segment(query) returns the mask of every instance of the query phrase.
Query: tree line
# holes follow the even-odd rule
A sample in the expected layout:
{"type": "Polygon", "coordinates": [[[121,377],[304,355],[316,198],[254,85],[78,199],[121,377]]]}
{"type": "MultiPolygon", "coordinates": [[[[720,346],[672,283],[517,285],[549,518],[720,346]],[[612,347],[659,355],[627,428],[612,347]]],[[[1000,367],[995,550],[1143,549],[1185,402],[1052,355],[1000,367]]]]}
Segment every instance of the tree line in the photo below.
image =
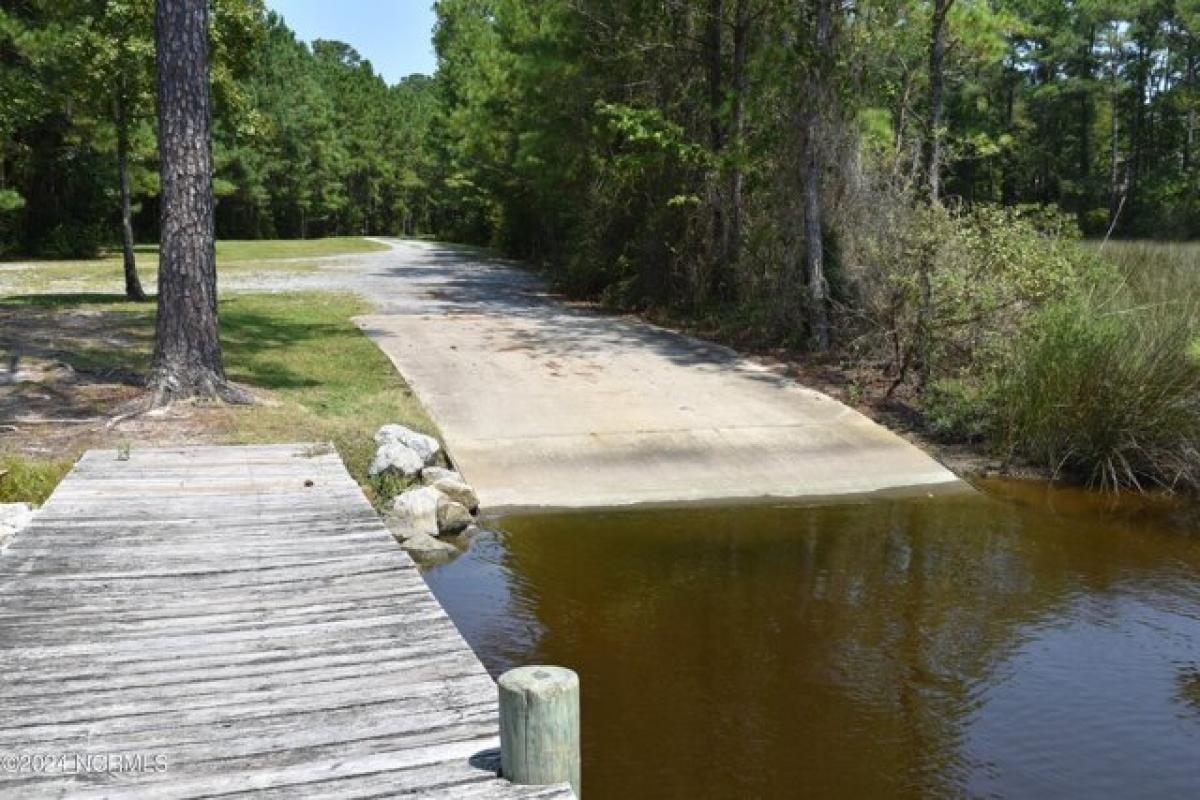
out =
{"type": "Polygon", "coordinates": [[[554,264],[559,275],[578,290],[638,304],[771,307],[771,326],[806,325],[818,346],[828,344],[829,304],[846,299],[852,270],[881,242],[871,240],[879,205],[936,203],[952,209],[1048,207],[1066,212],[1086,234],[1190,238],[1200,232],[1196,147],[1199,4],[1191,0],[676,0],[439,0],[437,36],[442,127],[433,137],[447,174],[436,185],[438,205],[455,210],[441,232],[499,244],[513,254],[554,264]]]}
{"type": "MultiPolygon", "coordinates": [[[[261,0],[213,0],[209,18],[217,233],[224,238],[290,238],[412,232],[426,225],[427,206],[418,173],[435,107],[431,78],[419,75],[390,87],[351,46],[335,41],[299,42],[280,17],[268,11],[261,0]]],[[[155,55],[155,0],[6,0],[0,11],[0,224],[0,255],[88,256],[123,239],[127,262],[133,265],[135,241],[158,241],[159,193],[154,85],[155,55]]],[[[132,297],[142,293],[131,268],[128,288],[132,297]]]]}
{"type": "Polygon", "coordinates": [[[808,350],[847,383],[848,396],[871,397],[940,438],[984,443],[1004,463],[1019,459],[1103,485],[1200,487],[1200,310],[1188,298],[1196,284],[1180,272],[1151,290],[1145,278],[1168,274],[1160,262],[1125,270],[1113,257],[1116,246],[1087,245],[1085,236],[1191,238],[1200,233],[1196,130],[1200,3],[1192,0],[438,0],[438,123],[430,130],[432,219],[438,235],[487,243],[541,266],[566,290],[746,346],[808,350]]]}
{"type": "MultiPolygon", "coordinates": [[[[925,326],[932,310],[936,240],[926,208],[935,205],[953,216],[981,208],[1062,210],[1087,235],[1191,237],[1200,230],[1196,148],[1198,0],[546,0],[442,0],[436,1],[438,72],[389,86],[351,46],[328,40],[305,45],[259,0],[210,0],[217,235],[229,238],[421,233],[481,243],[550,267],[565,288],[626,305],[679,307],[691,315],[734,312],[767,337],[796,334],[824,349],[864,306],[864,274],[904,250],[925,326]]],[[[131,296],[137,296],[133,243],[157,240],[158,194],[153,98],[153,3],[149,0],[7,0],[0,19],[0,254],[75,256],[124,240],[131,296]]]]}

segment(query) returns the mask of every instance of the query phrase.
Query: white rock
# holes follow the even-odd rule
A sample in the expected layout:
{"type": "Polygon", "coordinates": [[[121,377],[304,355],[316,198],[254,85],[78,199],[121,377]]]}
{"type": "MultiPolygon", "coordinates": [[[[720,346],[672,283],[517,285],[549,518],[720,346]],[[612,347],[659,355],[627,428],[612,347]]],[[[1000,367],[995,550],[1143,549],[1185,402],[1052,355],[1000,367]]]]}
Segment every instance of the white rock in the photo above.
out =
{"type": "Polygon", "coordinates": [[[474,520],[470,511],[463,505],[443,495],[437,505],[437,523],[439,536],[451,536],[461,533],[473,524],[474,520]]]}
{"type": "Polygon", "coordinates": [[[401,542],[401,547],[414,556],[426,558],[442,557],[456,555],[461,551],[449,543],[425,534],[418,534],[401,542]]]}
{"type": "Polygon", "coordinates": [[[373,461],[369,469],[369,476],[375,477],[386,472],[393,472],[409,478],[419,474],[425,464],[422,457],[412,449],[400,442],[392,441],[381,444],[377,450],[373,461]]]}
{"type": "Polygon", "coordinates": [[[28,525],[34,519],[35,509],[32,505],[25,503],[14,503],[12,504],[0,504],[0,546],[4,545],[7,540],[28,525]]]}
{"type": "Polygon", "coordinates": [[[390,528],[411,531],[414,537],[424,534],[430,536],[438,536],[438,503],[445,498],[438,490],[432,487],[421,487],[407,491],[396,497],[388,523],[390,528]]]}
{"type": "Polygon", "coordinates": [[[422,470],[421,477],[423,482],[427,485],[431,485],[437,481],[446,478],[461,482],[465,482],[461,474],[456,471],[436,466],[430,466],[422,470]]]}
{"type": "Polygon", "coordinates": [[[400,425],[385,425],[377,433],[374,440],[381,446],[391,442],[403,444],[417,454],[422,460],[425,465],[431,464],[440,451],[440,445],[435,438],[422,434],[400,425]]]}
{"type": "Polygon", "coordinates": [[[384,517],[384,521],[386,526],[398,542],[402,543],[410,539],[423,534],[419,534],[391,514],[384,517]]]}
{"type": "Polygon", "coordinates": [[[442,477],[432,482],[426,481],[427,485],[434,487],[452,501],[463,506],[471,513],[477,512],[479,505],[479,499],[473,488],[460,479],[456,479],[448,477],[442,477]]]}

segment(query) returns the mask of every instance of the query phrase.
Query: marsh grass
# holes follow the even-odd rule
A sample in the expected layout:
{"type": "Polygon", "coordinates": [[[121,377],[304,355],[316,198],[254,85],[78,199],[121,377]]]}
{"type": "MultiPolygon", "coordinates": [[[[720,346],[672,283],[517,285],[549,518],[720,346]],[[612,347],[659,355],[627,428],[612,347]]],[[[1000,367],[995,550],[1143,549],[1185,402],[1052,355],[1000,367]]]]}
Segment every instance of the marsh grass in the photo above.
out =
{"type": "Polygon", "coordinates": [[[934,403],[934,417],[958,422],[974,411],[994,442],[1005,451],[1101,488],[1156,487],[1200,489],[1200,244],[1114,241],[1090,246],[1117,270],[1102,282],[1080,287],[1072,297],[1044,308],[1021,332],[1006,355],[970,393],[943,393],[953,402],[934,403]]]}
{"type": "Polygon", "coordinates": [[[1054,474],[1105,489],[1158,487],[1200,491],[1200,245],[1187,243],[1113,242],[1088,245],[1101,258],[1096,269],[1078,277],[1065,295],[1036,308],[1000,346],[975,359],[962,374],[937,380],[924,395],[925,420],[931,432],[954,441],[974,441],[990,445],[1003,457],[1046,468],[1054,474]]]}
{"type": "Polygon", "coordinates": [[[1174,303],[1189,297],[1200,297],[1200,243],[1138,241],[1110,241],[1104,244],[1092,243],[1092,248],[1119,269],[1130,295],[1135,303],[1174,303]]]}
{"type": "Polygon", "coordinates": [[[1093,296],[1049,308],[1026,335],[990,397],[1005,446],[1059,472],[1081,478],[1089,484],[1109,489],[1128,487],[1200,488],[1200,360],[1195,351],[1199,319],[1194,305],[1117,305],[1120,299],[1099,300],[1093,296]]]}

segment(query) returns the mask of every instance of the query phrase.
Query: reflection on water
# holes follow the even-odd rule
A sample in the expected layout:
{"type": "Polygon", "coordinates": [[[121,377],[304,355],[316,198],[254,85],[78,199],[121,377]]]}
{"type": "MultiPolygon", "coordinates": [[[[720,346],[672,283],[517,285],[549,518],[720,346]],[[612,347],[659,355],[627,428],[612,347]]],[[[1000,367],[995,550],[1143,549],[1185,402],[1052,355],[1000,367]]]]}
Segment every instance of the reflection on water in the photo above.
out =
{"type": "Polygon", "coordinates": [[[647,798],[939,797],[1200,797],[1200,537],[1186,511],[1156,503],[1099,509],[1089,495],[996,484],[989,496],[885,501],[811,507],[738,507],[510,517],[499,522],[505,533],[478,538],[466,558],[429,571],[426,578],[491,671],[544,661],[579,671],[584,693],[584,783],[588,800],[647,798]]]}

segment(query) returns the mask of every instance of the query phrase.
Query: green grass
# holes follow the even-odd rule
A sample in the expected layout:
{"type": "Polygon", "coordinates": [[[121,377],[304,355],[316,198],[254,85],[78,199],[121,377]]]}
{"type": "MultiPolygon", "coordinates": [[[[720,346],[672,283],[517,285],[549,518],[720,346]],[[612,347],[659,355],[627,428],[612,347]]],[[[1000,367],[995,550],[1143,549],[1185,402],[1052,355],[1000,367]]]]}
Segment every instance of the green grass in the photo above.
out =
{"type": "Polygon", "coordinates": [[[1200,243],[1184,242],[1124,241],[1109,241],[1106,245],[1093,244],[1104,257],[1119,268],[1133,297],[1140,303],[1175,302],[1200,295],[1200,243]]]}
{"type": "Polygon", "coordinates": [[[16,456],[6,456],[0,459],[0,503],[30,502],[40,506],[71,468],[73,462],[68,459],[32,459],[16,456]]]}
{"type": "MultiPolygon", "coordinates": [[[[229,443],[334,442],[352,474],[378,503],[399,488],[368,480],[366,472],[374,451],[373,434],[382,424],[399,423],[436,435],[436,427],[388,359],[352,322],[352,317],[370,310],[365,302],[351,295],[310,292],[283,294],[228,294],[221,302],[221,339],[229,378],[258,390],[273,402],[254,407],[226,409],[218,439],[229,443]]],[[[152,351],[155,313],[152,305],[129,305],[112,296],[70,295],[37,295],[7,298],[5,305],[25,306],[41,314],[88,312],[96,317],[95,329],[105,334],[92,345],[75,342],[54,357],[78,369],[125,368],[144,374],[149,368],[152,351]],[[132,345],[115,349],[103,341],[116,336],[132,345]]],[[[63,473],[66,455],[61,459],[37,462],[10,457],[10,474],[4,479],[1,497],[39,502],[63,473]]]]}
{"type": "Polygon", "coordinates": [[[1188,243],[1111,242],[1089,245],[1116,269],[1101,269],[1071,288],[1070,294],[1032,312],[988,362],[977,362],[969,380],[938,380],[922,398],[931,430],[952,439],[990,443],[1002,456],[1016,458],[1088,484],[1109,489],[1158,487],[1200,491],[1200,245],[1188,243]]]}
{"type": "Polygon", "coordinates": [[[1200,317],[1190,305],[1122,305],[1121,297],[1100,301],[1090,298],[1048,309],[1019,341],[1013,359],[1004,368],[992,396],[995,417],[1009,447],[1041,463],[1104,488],[1145,487],[1200,489],[1200,360],[1195,353],[1200,317]]]}
{"type": "MultiPolygon", "coordinates": [[[[318,270],[318,264],[303,260],[350,254],[384,251],[388,249],[386,245],[361,238],[337,238],[306,240],[224,241],[217,243],[218,274],[225,277],[261,273],[304,273],[318,270]]],[[[121,255],[118,251],[107,253],[100,258],[85,260],[31,261],[18,260],[11,264],[0,263],[0,289],[23,293],[49,293],[86,290],[116,292],[123,291],[123,269],[121,255]]],[[[153,291],[157,273],[158,249],[155,245],[137,246],[139,276],[147,291],[153,291]]]]}
{"type": "Polygon", "coordinates": [[[218,260],[235,261],[274,259],[314,258],[358,253],[381,252],[389,249],[386,245],[358,237],[339,237],[335,238],[304,240],[252,240],[244,241],[234,240],[217,242],[218,260]]]}
{"type": "Polygon", "coordinates": [[[386,356],[350,321],[352,316],[370,311],[366,303],[352,296],[313,292],[295,294],[230,296],[222,305],[222,343],[231,380],[270,391],[280,405],[235,411],[235,426],[228,439],[233,442],[331,441],[336,445],[353,477],[375,493],[386,487],[369,481],[366,472],[374,453],[373,433],[384,424],[397,423],[437,436],[436,426],[386,356]]]}

